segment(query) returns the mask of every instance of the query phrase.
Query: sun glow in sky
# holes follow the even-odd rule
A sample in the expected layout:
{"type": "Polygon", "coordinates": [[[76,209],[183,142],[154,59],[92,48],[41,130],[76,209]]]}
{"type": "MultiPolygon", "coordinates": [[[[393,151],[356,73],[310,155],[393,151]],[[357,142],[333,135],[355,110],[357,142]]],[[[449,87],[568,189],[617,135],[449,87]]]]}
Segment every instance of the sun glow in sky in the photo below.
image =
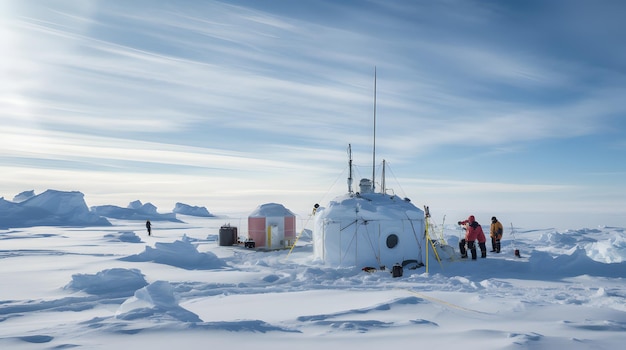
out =
{"type": "Polygon", "coordinates": [[[456,221],[473,213],[486,224],[491,214],[519,226],[571,227],[626,224],[626,103],[626,48],[623,44],[625,3],[618,1],[532,1],[514,2],[470,1],[124,1],[3,1],[0,5],[0,124],[3,132],[0,141],[0,195],[9,200],[20,191],[75,190],[83,192],[88,205],[125,205],[134,200],[153,203],[162,211],[170,211],[178,200],[220,214],[250,213],[260,204],[277,201],[301,216],[308,215],[314,203],[322,204],[347,190],[347,144],[352,146],[357,178],[371,177],[373,160],[374,70],[376,74],[376,177],[380,179],[382,159],[389,165],[386,182],[390,192],[411,198],[418,207],[429,204],[435,220],[456,221]]]}

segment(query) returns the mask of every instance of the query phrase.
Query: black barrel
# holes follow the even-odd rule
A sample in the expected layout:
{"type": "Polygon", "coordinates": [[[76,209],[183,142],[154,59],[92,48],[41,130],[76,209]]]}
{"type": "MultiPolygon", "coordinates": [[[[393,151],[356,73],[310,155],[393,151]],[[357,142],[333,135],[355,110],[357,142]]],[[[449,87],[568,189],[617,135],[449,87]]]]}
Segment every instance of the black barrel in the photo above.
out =
{"type": "Polygon", "coordinates": [[[222,246],[231,246],[237,243],[238,239],[237,231],[237,227],[229,226],[231,225],[225,225],[227,226],[222,226],[219,231],[219,245],[222,246]]]}

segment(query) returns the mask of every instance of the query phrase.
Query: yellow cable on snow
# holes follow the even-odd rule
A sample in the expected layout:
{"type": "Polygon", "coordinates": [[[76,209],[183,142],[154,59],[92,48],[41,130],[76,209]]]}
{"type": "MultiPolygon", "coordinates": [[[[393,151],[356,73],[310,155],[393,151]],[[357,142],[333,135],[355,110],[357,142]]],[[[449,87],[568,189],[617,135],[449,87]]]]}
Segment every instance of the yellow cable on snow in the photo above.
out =
{"type": "Polygon", "coordinates": [[[414,294],[424,299],[441,304],[448,307],[455,308],[460,310],[482,314],[488,314],[488,313],[472,309],[467,308],[451,303],[447,302],[443,300],[432,297],[427,296],[409,289],[405,289],[401,288],[401,289],[413,294],[414,294]]]}

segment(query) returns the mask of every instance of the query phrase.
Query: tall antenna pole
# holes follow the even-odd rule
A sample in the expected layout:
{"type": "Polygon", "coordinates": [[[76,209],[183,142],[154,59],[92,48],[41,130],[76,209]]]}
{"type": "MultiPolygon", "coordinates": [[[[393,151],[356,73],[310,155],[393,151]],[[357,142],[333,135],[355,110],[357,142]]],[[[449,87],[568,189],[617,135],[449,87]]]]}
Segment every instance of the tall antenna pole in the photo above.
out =
{"type": "Polygon", "coordinates": [[[349,194],[351,194],[353,193],[352,186],[353,179],[352,174],[352,157],[351,144],[348,145],[349,163],[349,171],[348,186],[349,194]]]}
{"type": "Polygon", "coordinates": [[[375,69],[374,90],[374,109],[373,114],[374,120],[373,137],[374,135],[373,142],[373,162],[372,181],[372,191],[375,192],[375,168],[376,162],[375,158],[376,148],[376,67],[375,65],[375,69]]]}

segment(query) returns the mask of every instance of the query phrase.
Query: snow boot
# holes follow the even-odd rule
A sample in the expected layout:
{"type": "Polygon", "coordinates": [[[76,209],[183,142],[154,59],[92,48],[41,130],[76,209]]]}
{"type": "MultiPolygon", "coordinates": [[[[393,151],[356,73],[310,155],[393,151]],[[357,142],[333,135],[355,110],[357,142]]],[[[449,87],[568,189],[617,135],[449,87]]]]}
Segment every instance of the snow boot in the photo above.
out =
{"type": "Polygon", "coordinates": [[[468,250],[471,252],[472,260],[476,260],[477,258],[477,252],[476,248],[475,243],[474,241],[468,241],[467,244],[468,250]]]}
{"type": "Polygon", "coordinates": [[[481,252],[481,258],[486,258],[487,256],[486,248],[486,244],[484,242],[480,243],[479,241],[479,245],[481,252]]]}
{"type": "Polygon", "coordinates": [[[500,240],[496,240],[496,248],[495,252],[498,253],[500,253],[501,249],[501,244],[500,240]]]}
{"type": "Polygon", "coordinates": [[[459,243],[459,248],[461,256],[461,258],[467,258],[466,242],[465,239],[462,239],[459,243]]]}

